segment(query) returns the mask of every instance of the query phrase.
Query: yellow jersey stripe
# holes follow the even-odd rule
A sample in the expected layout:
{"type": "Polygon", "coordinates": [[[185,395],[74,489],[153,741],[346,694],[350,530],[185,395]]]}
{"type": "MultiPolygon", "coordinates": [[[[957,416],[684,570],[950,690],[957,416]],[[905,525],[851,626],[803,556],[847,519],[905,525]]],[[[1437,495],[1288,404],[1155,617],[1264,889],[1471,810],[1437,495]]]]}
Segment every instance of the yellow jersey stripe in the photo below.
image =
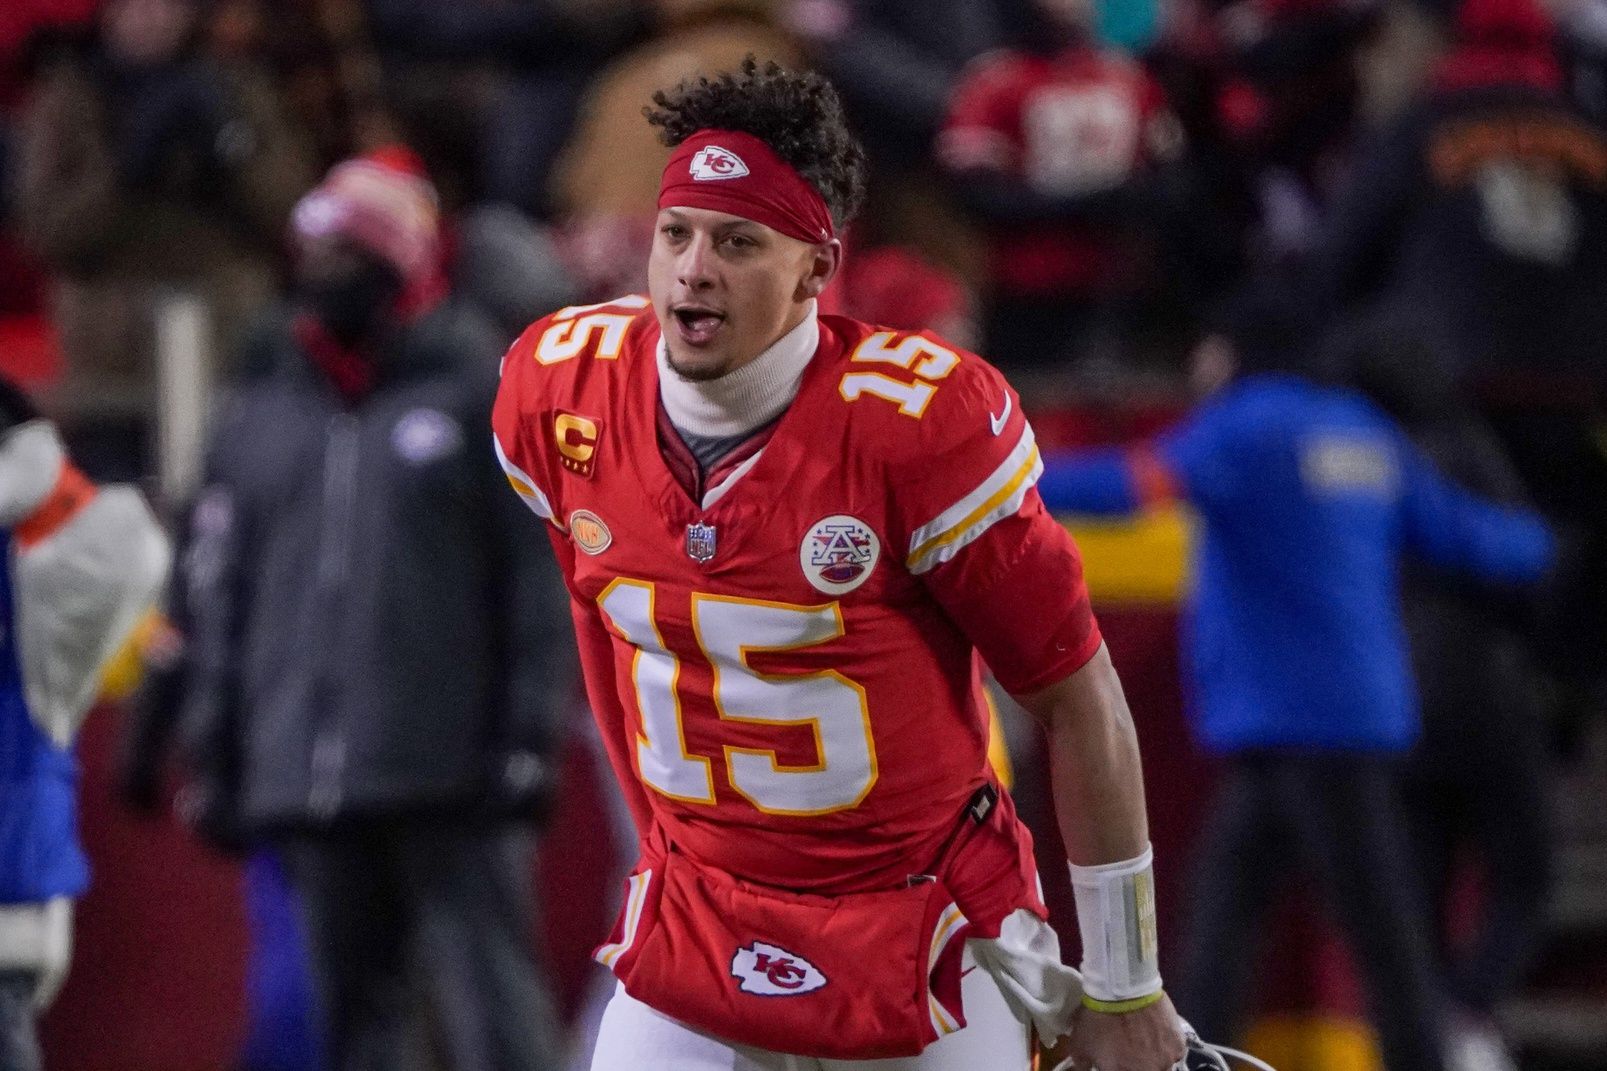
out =
{"type": "Polygon", "coordinates": [[[1035,437],[1030,424],[1024,422],[1020,436],[1002,461],[976,487],[944,509],[934,518],[911,534],[909,545],[909,556],[914,557],[919,549],[935,538],[963,523],[964,519],[974,513],[978,505],[993,496],[999,488],[1009,481],[1036,447],[1035,437]]]}
{"type": "Polygon", "coordinates": [[[953,527],[930,539],[910,554],[906,564],[912,573],[922,573],[951,558],[961,549],[978,538],[997,522],[1017,512],[1025,498],[1027,490],[1034,485],[1042,471],[1041,457],[1034,444],[1025,460],[1004,484],[953,527]]]}
{"type": "Polygon", "coordinates": [[[498,437],[493,432],[493,442],[496,455],[510,484],[520,497],[539,517],[556,522],[550,502],[534,480],[510,460],[503,448],[498,437]]]}

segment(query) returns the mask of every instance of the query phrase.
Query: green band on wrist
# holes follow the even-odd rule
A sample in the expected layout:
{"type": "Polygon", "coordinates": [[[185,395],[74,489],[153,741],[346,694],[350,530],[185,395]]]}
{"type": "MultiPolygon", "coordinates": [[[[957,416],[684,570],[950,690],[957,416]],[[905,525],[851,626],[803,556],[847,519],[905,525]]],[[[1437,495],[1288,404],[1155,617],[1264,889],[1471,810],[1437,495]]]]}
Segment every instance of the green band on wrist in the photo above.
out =
{"type": "Polygon", "coordinates": [[[1146,996],[1120,1001],[1105,1001],[1094,998],[1085,993],[1082,997],[1082,1004],[1091,1010],[1107,1014],[1124,1014],[1140,1010],[1159,1002],[1164,995],[1164,990],[1159,990],[1146,996]]]}

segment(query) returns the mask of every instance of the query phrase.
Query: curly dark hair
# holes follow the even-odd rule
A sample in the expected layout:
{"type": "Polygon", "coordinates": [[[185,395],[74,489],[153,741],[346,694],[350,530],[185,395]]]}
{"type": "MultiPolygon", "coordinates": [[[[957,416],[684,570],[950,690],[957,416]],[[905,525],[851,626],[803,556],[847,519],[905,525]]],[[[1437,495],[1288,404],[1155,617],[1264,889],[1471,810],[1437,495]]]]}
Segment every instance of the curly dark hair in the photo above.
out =
{"type": "Polygon", "coordinates": [[[834,87],[819,73],[790,71],[771,61],[761,66],[751,53],[736,72],[684,81],[673,90],[656,92],[652,98],[656,108],[643,108],[649,123],[660,128],[660,140],[673,148],[701,129],[720,129],[744,132],[760,139],[805,178],[823,197],[839,230],[853,220],[865,198],[866,160],[864,149],[847,125],[840,99],[834,87]]]}

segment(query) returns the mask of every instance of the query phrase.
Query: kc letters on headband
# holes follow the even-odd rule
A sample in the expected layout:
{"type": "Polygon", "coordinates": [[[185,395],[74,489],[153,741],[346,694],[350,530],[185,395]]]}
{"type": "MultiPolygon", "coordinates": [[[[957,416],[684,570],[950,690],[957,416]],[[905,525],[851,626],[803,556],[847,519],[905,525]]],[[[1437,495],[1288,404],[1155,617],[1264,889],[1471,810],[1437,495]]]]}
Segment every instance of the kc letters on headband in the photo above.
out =
{"type": "Polygon", "coordinates": [[[677,146],[663,173],[658,208],[685,207],[713,210],[753,220],[790,237],[809,243],[826,242],[835,236],[831,216],[822,195],[791,166],[761,140],[741,131],[699,130],[677,146]]]}

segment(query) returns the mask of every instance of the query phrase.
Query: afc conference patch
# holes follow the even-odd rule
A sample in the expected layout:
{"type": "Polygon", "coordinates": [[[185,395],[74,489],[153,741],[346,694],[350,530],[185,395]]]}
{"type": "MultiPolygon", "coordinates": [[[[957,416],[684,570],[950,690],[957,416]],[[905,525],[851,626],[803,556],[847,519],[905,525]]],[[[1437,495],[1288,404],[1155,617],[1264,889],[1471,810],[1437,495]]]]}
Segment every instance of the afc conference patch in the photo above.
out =
{"type": "Polygon", "coordinates": [[[815,589],[827,595],[842,595],[857,589],[870,577],[879,558],[881,548],[878,537],[868,524],[849,515],[833,515],[815,523],[806,534],[800,546],[800,565],[806,578],[815,589]]]}

